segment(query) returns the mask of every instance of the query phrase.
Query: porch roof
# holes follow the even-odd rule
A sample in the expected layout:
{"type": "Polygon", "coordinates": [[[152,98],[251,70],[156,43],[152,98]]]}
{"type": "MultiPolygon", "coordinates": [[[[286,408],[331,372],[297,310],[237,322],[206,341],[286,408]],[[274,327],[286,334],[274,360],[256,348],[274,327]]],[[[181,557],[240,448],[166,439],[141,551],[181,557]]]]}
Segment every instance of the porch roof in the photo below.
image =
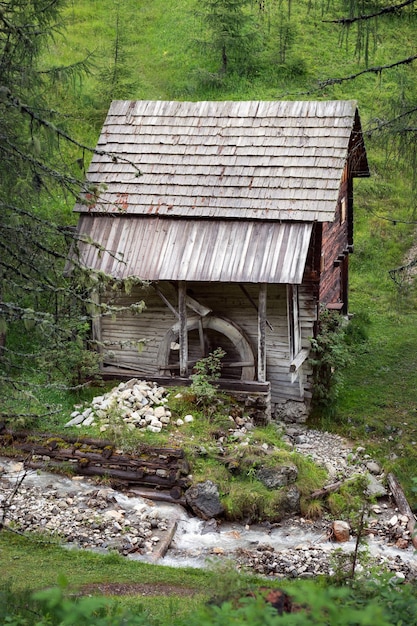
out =
{"type": "Polygon", "coordinates": [[[303,276],[312,229],[312,223],[288,222],[266,222],[247,220],[203,220],[132,216],[126,215],[84,215],[80,216],[77,232],[78,245],[77,260],[82,266],[100,271],[119,279],[135,276],[147,281],[174,280],[179,281],[301,284],[303,276]],[[91,245],[91,241],[100,242],[100,248],[91,245]]]}

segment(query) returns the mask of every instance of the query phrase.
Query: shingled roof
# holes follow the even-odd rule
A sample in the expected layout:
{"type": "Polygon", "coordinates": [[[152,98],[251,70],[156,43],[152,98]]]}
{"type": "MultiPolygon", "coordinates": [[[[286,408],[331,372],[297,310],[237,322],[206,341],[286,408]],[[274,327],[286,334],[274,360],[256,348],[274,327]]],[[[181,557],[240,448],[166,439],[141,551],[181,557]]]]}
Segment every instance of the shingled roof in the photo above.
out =
{"type": "Polygon", "coordinates": [[[94,155],[87,178],[101,189],[98,200],[88,205],[78,204],[76,210],[81,211],[181,217],[238,218],[307,221],[331,221],[334,216],[341,177],[349,151],[353,156],[353,175],[368,175],[368,169],[356,105],[353,101],[307,102],[272,102],[254,101],[240,102],[114,101],[111,106],[97,146],[104,153],[94,155]]]}
{"type": "Polygon", "coordinates": [[[102,248],[85,243],[79,245],[79,263],[119,278],[134,275],[146,280],[180,280],[301,284],[314,221],[334,221],[341,179],[347,160],[353,175],[366,177],[369,173],[356,104],[350,101],[318,102],[191,102],[117,101],[112,103],[87,175],[93,191],[74,207],[81,213],[78,228],[79,237],[97,242],[102,248]]]}

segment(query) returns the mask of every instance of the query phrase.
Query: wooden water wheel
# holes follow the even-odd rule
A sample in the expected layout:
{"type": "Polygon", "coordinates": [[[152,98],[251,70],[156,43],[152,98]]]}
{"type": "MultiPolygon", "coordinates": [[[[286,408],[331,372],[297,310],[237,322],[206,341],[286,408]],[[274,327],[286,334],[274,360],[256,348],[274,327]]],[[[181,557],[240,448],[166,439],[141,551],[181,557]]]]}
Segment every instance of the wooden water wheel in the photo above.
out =
{"type": "MultiPolygon", "coordinates": [[[[255,379],[255,358],[251,345],[240,328],[231,321],[220,317],[208,315],[204,317],[192,317],[187,320],[188,344],[188,371],[190,372],[197,361],[211,353],[216,347],[221,347],[226,353],[222,361],[221,377],[226,379],[243,380],[250,381],[255,379]]],[[[168,331],[160,345],[158,357],[158,365],[160,372],[174,376],[179,376],[179,322],[168,331]]]]}

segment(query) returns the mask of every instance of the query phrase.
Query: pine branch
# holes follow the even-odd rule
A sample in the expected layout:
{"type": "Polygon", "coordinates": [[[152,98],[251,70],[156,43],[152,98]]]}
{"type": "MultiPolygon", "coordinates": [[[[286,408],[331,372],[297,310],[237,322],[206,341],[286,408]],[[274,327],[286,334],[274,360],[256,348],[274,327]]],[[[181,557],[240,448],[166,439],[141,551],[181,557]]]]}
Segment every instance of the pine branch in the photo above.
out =
{"type": "Polygon", "coordinates": [[[342,18],[331,20],[322,20],[323,23],[332,23],[346,25],[350,25],[356,22],[369,20],[380,16],[397,12],[407,6],[414,4],[417,0],[406,0],[400,4],[396,5],[390,5],[379,10],[371,14],[364,14],[357,16],[352,17],[342,18]]]}
{"type": "MultiPolygon", "coordinates": [[[[368,129],[366,133],[371,134],[374,132],[379,131],[388,126],[394,126],[398,122],[407,117],[408,117],[417,111],[417,106],[409,109],[403,113],[389,120],[384,121],[380,120],[377,121],[375,126],[368,129]]],[[[400,130],[404,130],[404,126],[403,128],[400,130]]],[[[416,128],[412,130],[417,130],[416,128]]]]}
{"type": "Polygon", "coordinates": [[[384,71],[403,65],[407,65],[413,63],[417,59],[417,55],[412,55],[412,56],[390,64],[380,66],[376,66],[362,70],[361,71],[351,75],[338,78],[333,78],[327,79],[323,81],[319,81],[319,87],[320,89],[336,84],[340,84],[344,82],[356,79],[362,75],[372,73],[376,74],[380,74],[384,71]]]}
{"type": "Polygon", "coordinates": [[[85,151],[101,156],[108,156],[114,160],[131,165],[137,175],[142,175],[137,165],[130,160],[118,154],[88,146],[80,142],[58,127],[57,127],[48,120],[41,116],[31,107],[25,104],[17,97],[10,92],[7,95],[7,100],[8,104],[29,117],[32,121],[36,121],[41,126],[51,131],[58,137],[62,138],[70,144],[75,146],[85,151]]]}

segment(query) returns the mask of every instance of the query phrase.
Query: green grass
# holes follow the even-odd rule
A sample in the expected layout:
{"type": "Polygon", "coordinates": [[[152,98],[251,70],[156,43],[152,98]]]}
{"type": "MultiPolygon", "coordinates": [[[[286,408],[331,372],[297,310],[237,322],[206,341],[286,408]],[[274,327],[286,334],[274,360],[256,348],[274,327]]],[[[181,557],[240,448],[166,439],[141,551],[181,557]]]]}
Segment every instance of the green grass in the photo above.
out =
{"type": "Polygon", "coordinates": [[[29,593],[58,585],[65,579],[65,595],[82,594],[86,585],[88,589],[88,594],[100,595],[99,591],[94,592],[94,586],[105,583],[149,586],[149,592],[140,592],[135,596],[111,597],[112,602],[133,613],[144,610],[157,623],[173,623],[174,619],[191,616],[211,599],[219,595],[219,577],[222,581],[221,590],[225,597],[239,589],[247,590],[263,584],[261,579],[252,575],[237,574],[234,565],[228,562],[218,566],[210,565],[205,569],[158,566],[127,559],[116,554],[101,555],[86,551],[67,550],[56,545],[40,542],[4,531],[0,535],[0,561],[2,565],[2,585],[10,584],[15,593],[25,592],[26,598],[29,593]],[[167,586],[167,592],[163,593],[159,588],[152,592],[152,585],[167,586]]]}

